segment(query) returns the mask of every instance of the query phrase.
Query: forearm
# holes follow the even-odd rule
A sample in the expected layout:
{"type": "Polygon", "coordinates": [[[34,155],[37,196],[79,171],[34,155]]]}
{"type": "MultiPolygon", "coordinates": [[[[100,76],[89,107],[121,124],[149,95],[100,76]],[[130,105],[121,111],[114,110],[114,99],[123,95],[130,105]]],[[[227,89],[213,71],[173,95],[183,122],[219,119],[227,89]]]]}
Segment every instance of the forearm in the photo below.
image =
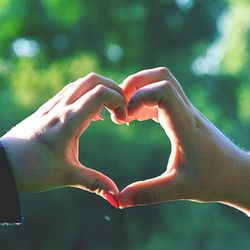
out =
{"type": "Polygon", "coordinates": [[[237,165],[238,166],[233,166],[235,169],[233,179],[233,183],[225,196],[225,200],[220,203],[222,203],[228,205],[237,209],[245,213],[250,217],[250,154],[243,152],[241,152],[237,165]]]}

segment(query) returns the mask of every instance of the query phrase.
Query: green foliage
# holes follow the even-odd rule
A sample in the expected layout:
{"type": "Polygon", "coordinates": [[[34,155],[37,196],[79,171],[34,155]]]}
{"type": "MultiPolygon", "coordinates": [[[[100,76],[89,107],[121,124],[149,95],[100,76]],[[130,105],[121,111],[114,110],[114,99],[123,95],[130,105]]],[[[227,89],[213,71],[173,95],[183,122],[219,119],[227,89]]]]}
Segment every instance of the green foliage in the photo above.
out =
{"type": "Polygon", "coordinates": [[[239,107],[239,115],[243,122],[244,121],[250,124],[250,109],[248,108],[250,105],[250,97],[249,99],[250,93],[250,88],[249,84],[245,84],[240,86],[242,87],[240,88],[238,93],[239,107]]]}
{"type": "Polygon", "coordinates": [[[225,52],[225,56],[223,62],[223,71],[229,74],[238,74],[246,70],[247,64],[249,57],[248,53],[249,45],[248,37],[250,29],[249,22],[250,24],[250,18],[249,14],[250,4],[236,4],[236,6],[229,11],[227,15],[228,21],[230,22],[230,26],[227,32],[227,36],[224,41],[225,52]],[[230,42],[227,40],[230,39],[230,42]]]}
{"type": "MultiPolygon", "coordinates": [[[[250,5],[248,0],[188,1],[166,0],[154,1],[146,0],[126,1],[104,0],[76,0],[72,1],[60,0],[0,0],[0,118],[0,129],[3,134],[10,128],[35,110],[66,84],[93,71],[114,79],[117,83],[121,83],[126,76],[144,68],[159,66],[168,66],[179,80],[193,103],[224,132],[238,144],[249,149],[250,103],[249,43],[250,39],[249,13],[250,5]]],[[[59,249],[128,250],[199,249],[218,250],[248,249],[250,244],[248,219],[244,215],[228,207],[211,204],[202,205],[186,202],[175,202],[140,208],[133,208],[118,212],[98,197],[78,190],[66,189],[38,194],[22,194],[21,199],[26,223],[20,227],[2,227],[0,235],[0,249],[41,250],[59,249]]],[[[81,138],[80,159],[86,166],[100,170],[115,180],[120,189],[131,182],[156,176],[165,170],[170,149],[170,145],[159,125],[151,121],[142,123],[134,122],[129,127],[116,125],[111,122],[108,113],[104,111],[105,121],[94,122],[81,138]]]]}
{"type": "Polygon", "coordinates": [[[81,1],[73,1],[69,4],[67,0],[44,0],[41,2],[46,11],[47,14],[48,12],[48,17],[55,22],[56,22],[66,28],[72,28],[79,20],[84,13],[85,9],[86,9],[84,5],[83,7],[81,1]]]}
{"type": "Polygon", "coordinates": [[[40,60],[39,62],[33,58],[21,58],[15,62],[15,69],[10,73],[9,78],[10,83],[13,94],[16,100],[23,108],[36,107],[40,104],[48,99],[61,89],[67,81],[78,78],[91,71],[98,70],[98,61],[94,55],[86,54],[79,54],[79,55],[68,58],[63,60],[55,61],[51,63],[46,65],[46,63],[40,60]],[[41,96],[40,100],[37,96],[41,96]]]}

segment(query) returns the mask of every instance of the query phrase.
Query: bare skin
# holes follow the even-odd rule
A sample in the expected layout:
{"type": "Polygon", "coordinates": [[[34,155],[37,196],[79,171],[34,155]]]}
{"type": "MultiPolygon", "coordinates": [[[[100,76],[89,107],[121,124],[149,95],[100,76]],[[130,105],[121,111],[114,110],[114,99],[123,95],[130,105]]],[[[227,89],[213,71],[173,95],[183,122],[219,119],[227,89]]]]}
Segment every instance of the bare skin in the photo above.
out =
{"type": "Polygon", "coordinates": [[[19,191],[37,192],[61,187],[70,186],[93,192],[110,201],[114,206],[122,208],[138,205],[143,205],[173,200],[190,200],[200,202],[219,202],[236,208],[250,215],[250,156],[245,152],[239,149],[216,128],[193,106],[184,93],[180,85],[167,68],[156,68],[139,72],[127,78],[120,87],[111,80],[93,73],[70,84],[66,85],[64,89],[46,103],[33,114],[8,132],[1,139],[11,164],[19,191]],[[161,176],[155,178],[134,183],[128,186],[120,193],[116,185],[110,178],[99,172],[85,166],[78,161],[78,150],[79,138],[92,122],[100,119],[100,112],[105,105],[109,110],[113,121],[119,124],[129,121],[151,119],[160,124],[166,133],[166,139],[170,138],[172,149],[168,163],[161,176]]]}
{"type": "Polygon", "coordinates": [[[250,198],[249,194],[250,186],[250,156],[238,148],[204,117],[192,104],[187,98],[178,82],[167,68],[160,67],[155,69],[145,70],[128,77],[121,85],[124,91],[128,104],[129,121],[137,120],[141,121],[151,119],[159,123],[166,133],[166,139],[170,138],[172,149],[167,166],[162,175],[155,178],[137,182],[129,185],[121,192],[119,202],[121,208],[137,205],[143,205],[173,200],[190,200],[200,202],[220,202],[236,208],[250,215],[250,198]]]}
{"type": "Polygon", "coordinates": [[[19,191],[26,191],[33,192],[68,186],[80,188],[97,194],[106,199],[106,192],[117,196],[120,192],[114,182],[109,178],[103,174],[81,164],[78,159],[78,149],[79,139],[82,133],[87,129],[91,122],[101,119],[99,114],[105,105],[110,111],[112,120],[117,123],[127,119],[127,111],[126,104],[122,89],[111,80],[100,76],[94,73],[87,75],[87,76],[65,86],[63,90],[42,106],[32,115],[20,123],[1,138],[3,144],[11,164],[17,185],[19,191]]]}

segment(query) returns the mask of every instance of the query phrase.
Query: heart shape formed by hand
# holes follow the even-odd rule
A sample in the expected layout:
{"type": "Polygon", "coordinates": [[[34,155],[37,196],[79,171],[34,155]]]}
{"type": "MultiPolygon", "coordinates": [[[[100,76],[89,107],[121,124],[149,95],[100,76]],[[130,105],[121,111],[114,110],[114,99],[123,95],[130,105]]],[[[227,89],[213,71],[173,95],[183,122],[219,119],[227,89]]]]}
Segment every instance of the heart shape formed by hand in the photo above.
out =
{"type": "Polygon", "coordinates": [[[167,178],[163,180],[164,177],[160,176],[147,181],[134,183],[128,186],[118,195],[114,195],[111,193],[105,193],[105,197],[113,206],[122,208],[138,204],[142,204],[159,201],[159,194],[154,191],[152,187],[161,182],[163,186],[166,180],[170,181],[176,173],[176,166],[182,159],[180,149],[177,144],[180,134],[180,128],[177,128],[176,124],[183,124],[183,120],[189,120],[185,116],[186,110],[185,101],[189,104],[187,99],[178,83],[171,73],[165,68],[157,68],[155,69],[142,71],[134,75],[128,77],[120,86],[122,89],[127,102],[127,107],[129,118],[129,122],[136,120],[143,121],[151,119],[161,124],[171,142],[172,148],[171,154],[168,163],[167,169],[164,174],[167,178]],[[138,195],[135,193],[141,193],[145,192],[144,198],[142,194],[138,195]]]}
{"type": "Polygon", "coordinates": [[[104,77],[91,73],[85,77],[67,85],[57,94],[41,107],[32,115],[16,126],[3,136],[1,140],[7,152],[16,180],[19,191],[42,191],[59,187],[70,186],[93,192],[105,197],[115,207],[123,208],[135,205],[149,204],[168,200],[187,199],[209,201],[215,201],[222,198],[216,195],[221,186],[221,177],[226,172],[223,165],[230,165],[232,161],[231,157],[228,162],[228,154],[235,155],[235,149],[221,133],[202,116],[187,98],[178,82],[167,68],[157,68],[142,71],[130,76],[119,86],[113,81],[104,77]],[[100,120],[99,114],[105,105],[111,112],[111,119],[119,124],[136,120],[143,121],[151,119],[160,124],[167,136],[162,138],[169,138],[171,145],[171,152],[169,157],[166,171],[160,176],[144,181],[132,183],[120,192],[114,182],[102,173],[86,167],[79,162],[79,138],[88,127],[92,121],[100,120]],[[214,154],[218,157],[215,165],[213,158],[214,154]],[[223,163],[220,159],[226,159],[223,163]]]}
{"type": "MultiPolygon", "coordinates": [[[[162,173],[160,167],[161,166],[165,166],[170,149],[169,141],[165,136],[164,131],[160,128],[158,124],[152,121],[147,121],[143,122],[135,121],[131,122],[129,126],[124,125],[118,126],[111,122],[106,111],[103,115],[104,121],[93,123],[91,127],[84,134],[82,138],[87,147],[80,148],[84,157],[84,162],[88,165],[112,178],[119,186],[125,186],[130,183],[142,179],[150,178],[162,173]],[[93,135],[98,143],[98,147],[93,141],[93,135]],[[93,158],[93,152],[95,152],[95,157],[93,158]],[[106,166],[110,166],[107,170],[106,166]],[[156,166],[160,166],[157,170],[156,166]]],[[[119,196],[113,195],[107,192],[105,195],[106,199],[115,207],[118,208],[119,196]]]]}

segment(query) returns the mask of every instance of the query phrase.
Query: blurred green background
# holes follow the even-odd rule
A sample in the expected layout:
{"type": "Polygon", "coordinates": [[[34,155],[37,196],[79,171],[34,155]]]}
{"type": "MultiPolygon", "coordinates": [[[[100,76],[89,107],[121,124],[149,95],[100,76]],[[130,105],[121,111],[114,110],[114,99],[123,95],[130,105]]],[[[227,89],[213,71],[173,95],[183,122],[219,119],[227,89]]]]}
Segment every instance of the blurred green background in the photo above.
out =
{"type": "MultiPolygon", "coordinates": [[[[108,0],[0,0],[0,129],[2,134],[34,111],[66,84],[93,71],[111,78],[119,83],[127,76],[145,68],[167,65],[179,80],[190,99],[206,116],[239,146],[246,149],[250,149],[250,2],[246,0],[157,0],[128,0],[124,1],[108,0]]],[[[249,220],[244,214],[228,207],[216,204],[200,204],[183,201],[133,208],[121,211],[115,209],[94,194],[68,188],[39,194],[20,194],[25,222],[21,227],[0,227],[0,249],[37,250],[82,250],[125,250],[204,249],[219,250],[250,249],[250,229],[249,220]]],[[[159,125],[150,121],[142,123],[134,122],[128,127],[114,125],[105,113],[105,121],[93,123],[81,139],[80,151],[82,164],[99,170],[111,177],[121,189],[131,182],[159,175],[164,171],[170,150],[170,144],[159,125]]]]}

